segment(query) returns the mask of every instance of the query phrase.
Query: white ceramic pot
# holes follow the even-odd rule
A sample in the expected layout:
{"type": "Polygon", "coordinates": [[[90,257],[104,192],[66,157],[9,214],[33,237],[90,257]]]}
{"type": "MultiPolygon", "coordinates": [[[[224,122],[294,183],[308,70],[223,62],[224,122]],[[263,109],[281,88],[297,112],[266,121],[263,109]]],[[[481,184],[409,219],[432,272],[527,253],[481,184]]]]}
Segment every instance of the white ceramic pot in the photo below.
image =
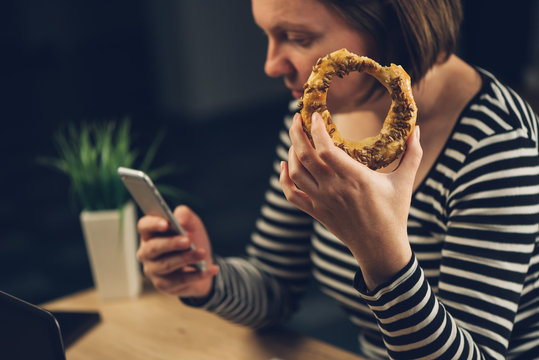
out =
{"type": "Polygon", "coordinates": [[[127,298],[135,298],[140,294],[142,287],[142,277],[136,255],[138,240],[138,235],[136,227],[136,210],[133,202],[129,202],[120,210],[92,211],[82,211],[80,217],[95,286],[102,299],[127,298]]]}

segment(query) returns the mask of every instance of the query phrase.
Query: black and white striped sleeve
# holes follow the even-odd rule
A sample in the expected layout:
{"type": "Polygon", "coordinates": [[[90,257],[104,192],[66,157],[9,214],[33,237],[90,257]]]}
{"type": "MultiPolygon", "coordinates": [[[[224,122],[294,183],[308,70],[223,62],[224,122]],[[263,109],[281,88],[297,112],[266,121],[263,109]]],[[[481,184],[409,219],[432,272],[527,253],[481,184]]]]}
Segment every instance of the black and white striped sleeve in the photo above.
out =
{"type": "MultiPolygon", "coordinates": [[[[537,144],[537,116],[509,89],[492,82],[492,91],[471,107],[460,129],[464,132],[455,134],[456,146],[451,150],[453,160],[437,166],[452,186],[447,189],[444,225],[446,233],[441,255],[440,272],[437,294],[433,291],[415,257],[392,281],[370,293],[365,290],[360,274],[356,278],[355,286],[361,293],[376,317],[390,358],[453,359],[505,359],[515,333],[515,327],[522,323],[538,325],[537,310],[538,305],[536,282],[538,278],[537,242],[539,231],[539,158],[537,144]],[[522,300],[527,293],[535,293],[535,299],[522,300]]],[[[538,340],[528,332],[527,337],[522,336],[522,350],[539,346],[538,340]]]]}

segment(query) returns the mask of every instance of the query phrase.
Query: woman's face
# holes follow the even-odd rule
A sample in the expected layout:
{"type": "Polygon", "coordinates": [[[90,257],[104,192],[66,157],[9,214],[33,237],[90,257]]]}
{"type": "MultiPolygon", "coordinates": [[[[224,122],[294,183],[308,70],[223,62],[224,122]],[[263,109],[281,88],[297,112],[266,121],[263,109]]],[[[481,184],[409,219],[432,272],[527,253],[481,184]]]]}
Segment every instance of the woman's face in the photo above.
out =
{"type": "MultiPolygon", "coordinates": [[[[345,48],[359,55],[374,57],[374,48],[371,38],[348,25],[344,19],[316,0],[252,0],[252,10],[255,21],[268,37],[267,54],[265,65],[265,73],[271,77],[283,77],[286,87],[290,89],[294,97],[298,98],[303,95],[303,86],[310,74],[313,66],[319,58],[335,50],[345,48]]],[[[367,79],[368,75],[354,72],[342,79],[334,78],[328,93],[328,106],[332,112],[349,111],[355,102],[370,86],[372,78],[367,79]]]]}

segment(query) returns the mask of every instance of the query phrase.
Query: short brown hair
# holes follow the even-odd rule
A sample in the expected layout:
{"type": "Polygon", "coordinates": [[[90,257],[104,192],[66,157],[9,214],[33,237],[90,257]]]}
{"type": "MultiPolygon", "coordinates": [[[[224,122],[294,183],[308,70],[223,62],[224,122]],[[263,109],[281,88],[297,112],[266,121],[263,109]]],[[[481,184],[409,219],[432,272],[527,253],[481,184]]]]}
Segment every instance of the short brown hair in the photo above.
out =
{"type": "Polygon", "coordinates": [[[413,83],[419,81],[439,59],[446,60],[456,49],[463,15],[461,0],[318,0],[337,12],[353,27],[372,36],[377,47],[377,61],[384,65],[395,63],[401,65],[410,75],[413,83]]]}

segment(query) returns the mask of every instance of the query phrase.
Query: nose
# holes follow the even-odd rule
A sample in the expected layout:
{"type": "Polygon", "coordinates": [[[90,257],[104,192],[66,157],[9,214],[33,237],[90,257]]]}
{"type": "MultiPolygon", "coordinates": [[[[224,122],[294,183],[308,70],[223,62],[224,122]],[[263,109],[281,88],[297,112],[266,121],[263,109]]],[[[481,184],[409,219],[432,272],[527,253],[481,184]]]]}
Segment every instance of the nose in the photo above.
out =
{"type": "Polygon", "coordinates": [[[264,68],[265,73],[270,77],[278,77],[288,75],[294,71],[293,66],[282,47],[270,40],[268,43],[267,53],[264,68]]]}

